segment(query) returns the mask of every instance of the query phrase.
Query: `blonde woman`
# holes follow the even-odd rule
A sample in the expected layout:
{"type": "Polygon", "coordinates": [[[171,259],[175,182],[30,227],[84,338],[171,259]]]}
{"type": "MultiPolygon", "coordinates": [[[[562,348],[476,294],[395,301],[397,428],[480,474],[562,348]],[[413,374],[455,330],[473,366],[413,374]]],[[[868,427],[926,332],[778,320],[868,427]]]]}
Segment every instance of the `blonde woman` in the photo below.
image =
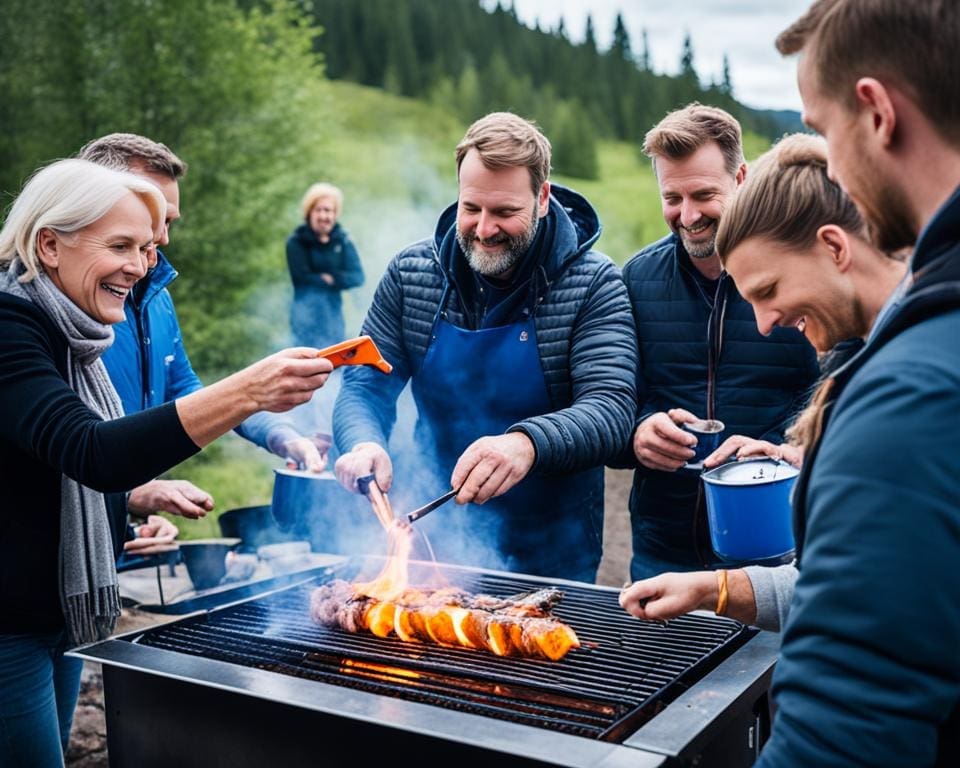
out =
{"type": "Polygon", "coordinates": [[[259,410],[283,411],[305,402],[325,381],[332,367],[312,349],[284,350],[209,386],[165,404],[126,417],[100,357],[113,340],[113,324],[125,320],[124,303],[131,289],[145,274],[166,214],[166,201],[149,181],[82,160],[59,160],[36,173],[13,203],[0,235],[0,481],[4,490],[0,537],[0,766],[61,766],[79,686],[82,663],[64,656],[66,648],[104,638],[112,632],[121,610],[115,560],[122,547],[126,515],[124,493],[173,467],[259,410]]]}
{"type": "Polygon", "coordinates": [[[295,344],[307,346],[325,347],[343,340],[345,333],[342,309],[342,291],[363,285],[364,276],[357,250],[338,220],[342,211],[343,195],[340,189],[328,183],[318,183],[311,186],[305,194],[302,203],[304,219],[287,240],[286,255],[294,292],[291,314],[291,327],[295,344]]]}

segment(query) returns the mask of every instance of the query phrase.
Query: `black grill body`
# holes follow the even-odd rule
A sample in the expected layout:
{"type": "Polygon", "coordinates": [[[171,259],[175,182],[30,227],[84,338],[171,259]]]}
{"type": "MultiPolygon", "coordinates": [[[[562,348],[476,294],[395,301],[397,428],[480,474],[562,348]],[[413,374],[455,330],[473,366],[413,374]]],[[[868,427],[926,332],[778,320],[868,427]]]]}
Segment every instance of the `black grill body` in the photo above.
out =
{"type": "Polygon", "coordinates": [[[354,562],[348,569],[305,574],[304,581],[269,594],[193,615],[166,625],[81,649],[79,656],[103,663],[111,766],[188,765],[313,765],[358,748],[363,753],[342,762],[353,765],[370,757],[414,760],[421,749],[431,764],[439,757],[509,756],[511,765],[643,765],[685,764],[750,765],[766,732],[766,693],[776,652],[776,639],[727,619],[704,615],[687,615],[663,625],[635,620],[619,608],[616,589],[472,569],[445,568],[445,579],[472,592],[508,596],[550,585],[559,587],[565,596],[553,613],[575,629],[583,645],[559,661],[497,657],[487,652],[416,643],[316,626],[307,612],[310,592],[329,577],[355,578],[362,565],[354,562]]]}

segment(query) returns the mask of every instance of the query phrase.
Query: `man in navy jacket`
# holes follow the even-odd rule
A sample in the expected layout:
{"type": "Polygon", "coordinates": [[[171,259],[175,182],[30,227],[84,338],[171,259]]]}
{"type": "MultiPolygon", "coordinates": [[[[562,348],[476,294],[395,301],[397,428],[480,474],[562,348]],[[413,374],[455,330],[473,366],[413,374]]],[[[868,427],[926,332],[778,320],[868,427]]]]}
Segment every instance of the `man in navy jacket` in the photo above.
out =
{"type": "MultiPolygon", "coordinates": [[[[124,305],[126,321],[114,326],[115,340],[102,358],[126,413],[134,413],[178,398],[203,387],[186,354],[175,308],[168,287],[178,274],[161,251],[156,249],[146,277],[137,282],[124,305]]],[[[170,225],[180,216],[179,179],[186,173],[186,164],[165,145],[135,134],[115,133],[91,141],[80,150],[79,157],[120,170],[129,170],[148,179],[160,189],[167,202],[167,218],[157,246],[168,246],[170,225]]],[[[323,470],[325,460],[314,441],[301,435],[287,416],[263,412],[248,418],[237,430],[241,436],[281,456],[288,457],[315,471],[323,470]]],[[[191,518],[201,517],[213,508],[213,499],[207,492],[184,480],[155,480],[133,490],[128,496],[128,510],[135,516],[144,517],[155,511],[163,511],[191,518]]]]}
{"type": "Polygon", "coordinates": [[[386,450],[396,415],[396,399],[409,379],[418,411],[415,449],[399,453],[395,500],[408,509],[455,487],[460,506],[448,506],[415,524],[436,532],[432,543],[440,560],[593,582],[601,556],[603,521],[603,467],[628,437],[634,420],[636,345],[628,298],[616,265],[592,248],[601,231],[595,211],[581,195],[548,182],[551,145],[535,126],[511,113],[494,113],[474,122],[457,149],[459,200],[442,213],[434,236],[405,248],[392,260],[376,291],[362,331],[372,336],[395,370],[388,379],[372,370],[347,369],[334,414],[335,440],[344,454],[335,465],[339,480],[354,491],[357,477],[373,472],[384,491],[393,483],[393,462],[386,450]]]}
{"type": "Polygon", "coordinates": [[[820,443],[806,453],[804,472],[795,487],[794,507],[798,526],[799,576],[773,684],[776,711],[773,732],[757,763],[764,767],[825,765],[924,766],[960,764],[960,400],[960,60],[960,5],[939,0],[830,0],[818,2],[776,40],[782,54],[800,53],[798,76],[806,123],[827,138],[830,172],[847,191],[870,224],[877,246],[892,252],[916,243],[910,265],[910,282],[897,308],[860,354],[833,376],[820,443]]]}
{"type": "Polygon", "coordinates": [[[616,462],[619,466],[636,468],[630,500],[633,547],[630,576],[636,581],[667,571],[692,571],[719,565],[710,545],[699,467],[687,467],[697,440],[679,425],[698,419],[717,419],[725,425],[720,453],[733,456],[744,436],[782,443],[783,430],[801,407],[818,374],[815,351],[796,328],[778,328],[765,337],[758,332],[753,310],[723,271],[713,243],[724,207],[746,175],[739,123],[723,110],[694,103],[667,116],[645,136],[644,152],[652,158],[659,185],[664,217],[673,233],[636,254],[623,270],[634,313],[640,354],[637,422],[632,441],[616,462]]]}

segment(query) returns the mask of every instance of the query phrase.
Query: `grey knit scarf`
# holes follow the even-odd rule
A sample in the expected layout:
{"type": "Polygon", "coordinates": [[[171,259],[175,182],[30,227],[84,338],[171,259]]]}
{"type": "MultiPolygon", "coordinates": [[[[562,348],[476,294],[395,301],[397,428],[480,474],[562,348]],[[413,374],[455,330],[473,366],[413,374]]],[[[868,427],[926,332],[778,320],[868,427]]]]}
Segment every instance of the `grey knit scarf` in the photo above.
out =
{"type": "MultiPolygon", "coordinates": [[[[78,645],[103,639],[113,632],[120,613],[120,599],[113,546],[104,495],[61,474],[61,498],[59,564],[60,595],[70,645],[78,645]]],[[[90,409],[106,420],[123,416],[120,400],[99,357],[113,343],[114,333],[112,327],[92,319],[67,298],[43,271],[29,283],[21,283],[16,279],[25,271],[18,257],[12,261],[8,270],[0,272],[0,290],[30,301],[51,318],[68,342],[68,383],[90,409]]]]}

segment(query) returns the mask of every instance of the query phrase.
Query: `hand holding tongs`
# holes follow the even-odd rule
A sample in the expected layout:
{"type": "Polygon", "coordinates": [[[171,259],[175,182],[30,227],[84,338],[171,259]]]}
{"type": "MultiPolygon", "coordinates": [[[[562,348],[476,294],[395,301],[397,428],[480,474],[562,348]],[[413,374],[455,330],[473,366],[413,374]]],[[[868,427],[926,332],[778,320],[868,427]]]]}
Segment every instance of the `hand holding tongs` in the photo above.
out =
{"type": "Polygon", "coordinates": [[[408,522],[413,523],[427,514],[441,506],[459,493],[459,489],[452,489],[434,500],[408,513],[406,516],[408,522]]]}
{"type": "Polygon", "coordinates": [[[357,478],[356,482],[359,490],[363,495],[367,496],[378,519],[385,529],[389,529],[394,522],[394,515],[388,497],[378,486],[374,473],[357,478]]]}

